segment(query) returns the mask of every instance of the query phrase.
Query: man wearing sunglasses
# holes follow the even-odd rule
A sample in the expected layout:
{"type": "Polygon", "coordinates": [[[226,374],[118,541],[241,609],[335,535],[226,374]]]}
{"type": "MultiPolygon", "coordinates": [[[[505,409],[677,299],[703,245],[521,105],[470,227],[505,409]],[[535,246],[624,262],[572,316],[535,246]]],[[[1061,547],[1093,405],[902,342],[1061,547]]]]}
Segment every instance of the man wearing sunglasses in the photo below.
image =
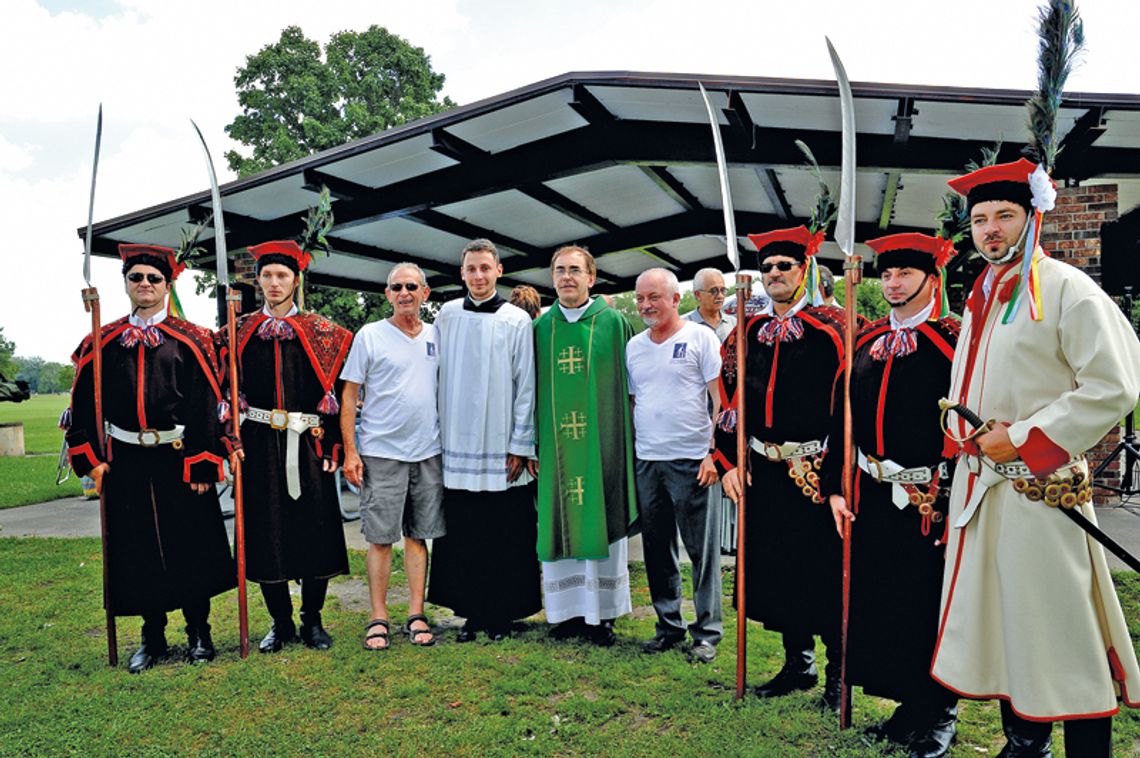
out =
{"type": "Polygon", "coordinates": [[[334,474],[342,457],[338,399],[340,371],[352,340],[351,333],[319,315],[299,310],[294,299],[301,277],[312,257],[294,241],[272,241],[248,248],[256,261],[257,281],[264,297],[264,308],[242,320],[237,331],[237,359],[243,403],[242,437],[244,465],[247,577],[259,584],[273,624],[258,646],[262,653],[276,652],[298,638],[288,586],[290,579],[301,583],[300,639],[308,648],[327,649],[333,643],[320,618],[330,577],[349,571],[334,474]]]}
{"type": "Polygon", "coordinates": [[[445,303],[435,319],[441,342],[439,392],[439,408],[443,449],[444,509],[447,534],[434,542],[429,599],[467,619],[457,641],[470,642],[483,630],[493,642],[509,637],[511,622],[537,613],[541,608],[536,540],[535,494],[532,477],[526,472],[526,461],[534,456],[534,358],[532,321],[525,311],[508,303],[495,288],[503,269],[495,245],[485,238],[468,242],[461,254],[460,274],[467,291],[465,297],[445,303]]]}
{"type": "Polygon", "coordinates": [[[749,236],[758,249],[759,269],[771,305],[748,322],[746,387],[738,387],[734,334],[726,342],[721,377],[722,409],[717,425],[717,462],[722,471],[724,492],[736,502],[743,486],[748,486],[746,527],[746,616],[782,633],[786,661],[775,678],[755,689],[758,697],[768,698],[813,688],[818,682],[813,635],[820,634],[829,651],[823,705],[836,710],[839,704],[839,641],[841,544],[817,485],[827,440],[833,387],[843,360],[843,313],[835,308],[811,306],[814,293],[807,291],[805,274],[824,236],[802,226],[749,236]],[[746,426],[750,455],[743,475],[736,459],[736,392],[746,391],[746,426]]]}
{"type": "Polygon", "coordinates": [[[443,536],[441,445],[437,404],[439,341],[436,327],[421,320],[420,312],[430,293],[423,271],[414,263],[399,263],[388,272],[386,296],[394,311],[388,319],[364,325],[357,334],[340,377],[345,381],[340,413],[345,453],[344,476],[361,489],[360,506],[362,532],[368,544],[367,565],[372,616],[366,626],[364,648],[373,651],[387,650],[390,644],[387,593],[391,572],[393,544],[404,538],[404,564],[409,586],[409,615],[402,629],[414,646],[431,646],[435,640],[423,609],[428,555],[426,540],[443,536]],[[362,387],[365,400],[360,414],[359,437],[355,436],[356,409],[362,387]]]}
{"type": "Polygon", "coordinates": [[[140,648],[130,658],[128,669],[132,674],[151,668],[168,650],[165,633],[168,611],[181,608],[185,618],[190,662],[210,661],[216,656],[208,621],[211,597],[237,586],[235,570],[214,484],[223,478],[224,433],[218,415],[220,395],[216,357],[210,331],[167,314],[168,287],[184,268],[170,248],[147,245],[120,245],[126,289],[132,307],[131,314],[102,327],[102,406],[106,448],[100,449],[95,422],[92,342],[88,336],[73,355],[77,375],[64,421],[72,468],[79,476],[91,476],[103,493],[107,517],[107,559],[110,579],[106,601],[115,616],[140,615],[143,619],[140,648]]]}

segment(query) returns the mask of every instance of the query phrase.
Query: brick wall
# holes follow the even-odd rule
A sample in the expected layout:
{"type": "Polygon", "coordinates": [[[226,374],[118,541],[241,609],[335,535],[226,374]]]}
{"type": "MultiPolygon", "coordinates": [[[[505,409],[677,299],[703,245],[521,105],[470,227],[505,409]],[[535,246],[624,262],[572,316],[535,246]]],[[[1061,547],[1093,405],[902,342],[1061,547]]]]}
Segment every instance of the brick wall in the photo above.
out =
{"type": "MultiPolygon", "coordinates": [[[[1106,222],[1116,220],[1118,215],[1118,194],[1116,185],[1107,184],[1059,188],[1055,210],[1046,215],[1040,243],[1052,256],[1082,269],[1099,283],[1100,279],[1100,227],[1106,222]]],[[[1115,428],[1089,452],[1090,467],[1094,468],[1105,459],[1120,439],[1120,428],[1115,428]]],[[[1121,463],[1118,458],[1111,464],[1097,481],[1119,485],[1121,477],[1121,463]]],[[[1116,495],[1097,488],[1095,501],[1099,504],[1115,499],[1116,495]]]]}

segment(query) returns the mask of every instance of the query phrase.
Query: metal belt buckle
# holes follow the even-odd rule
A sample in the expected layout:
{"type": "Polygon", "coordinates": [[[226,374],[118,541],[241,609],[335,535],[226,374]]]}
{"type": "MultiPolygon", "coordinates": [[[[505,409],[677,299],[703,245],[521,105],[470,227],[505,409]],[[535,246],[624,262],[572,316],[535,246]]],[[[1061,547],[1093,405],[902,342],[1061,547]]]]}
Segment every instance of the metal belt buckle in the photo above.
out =
{"type": "Polygon", "coordinates": [[[764,453],[768,460],[772,462],[778,462],[784,459],[783,458],[779,445],[769,442],[764,442],[764,453]]]}
{"type": "Polygon", "coordinates": [[[162,440],[158,431],[150,428],[144,428],[139,431],[137,435],[138,443],[141,447],[148,448],[155,447],[159,445],[162,440]]]}
{"type": "Polygon", "coordinates": [[[273,409],[269,415],[269,422],[272,429],[279,430],[283,430],[287,429],[289,424],[288,411],[281,409],[273,409]]]}

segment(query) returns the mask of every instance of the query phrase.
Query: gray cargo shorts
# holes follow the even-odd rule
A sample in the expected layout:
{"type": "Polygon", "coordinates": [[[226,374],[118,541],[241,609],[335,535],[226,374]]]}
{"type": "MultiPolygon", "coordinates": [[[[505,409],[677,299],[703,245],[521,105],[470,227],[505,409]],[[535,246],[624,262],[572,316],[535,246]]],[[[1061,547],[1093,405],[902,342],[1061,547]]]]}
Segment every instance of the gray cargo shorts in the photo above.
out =
{"type": "Polygon", "coordinates": [[[407,462],[363,455],[364,473],[360,501],[361,526],[364,539],[371,544],[386,545],[398,542],[402,535],[421,540],[432,539],[445,536],[445,525],[442,507],[443,488],[441,454],[421,461],[407,462]]]}

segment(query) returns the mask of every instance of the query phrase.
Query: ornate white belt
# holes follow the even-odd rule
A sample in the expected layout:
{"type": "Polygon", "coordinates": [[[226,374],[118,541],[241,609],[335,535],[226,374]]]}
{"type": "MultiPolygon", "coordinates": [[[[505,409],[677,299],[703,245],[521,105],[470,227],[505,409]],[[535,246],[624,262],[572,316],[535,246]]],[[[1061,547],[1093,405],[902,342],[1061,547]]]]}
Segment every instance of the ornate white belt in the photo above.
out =
{"type": "Polygon", "coordinates": [[[147,448],[155,447],[160,445],[169,444],[175,449],[181,449],[185,426],[176,424],[172,430],[157,430],[149,428],[133,431],[120,428],[109,422],[104,422],[105,432],[107,436],[119,441],[147,448]]]}
{"type": "Polygon", "coordinates": [[[941,462],[935,467],[917,467],[905,468],[889,459],[877,459],[864,453],[861,449],[857,449],[857,465],[874,480],[881,483],[889,483],[892,487],[892,501],[900,511],[912,503],[911,494],[902,485],[911,485],[930,484],[933,480],[936,471],[943,481],[947,475],[947,468],[945,462],[941,462]]]}
{"type": "Polygon", "coordinates": [[[769,460],[775,462],[788,459],[802,458],[823,452],[825,448],[825,441],[815,440],[804,442],[788,442],[781,444],[761,441],[754,437],[750,437],[750,447],[756,452],[764,456],[769,460]]]}
{"type": "Polygon", "coordinates": [[[301,489],[299,470],[299,443],[300,435],[310,430],[319,438],[321,434],[321,418],[317,415],[279,409],[267,410],[251,407],[242,415],[242,421],[249,420],[265,424],[278,431],[287,431],[286,462],[286,483],[289,496],[295,500],[300,497],[301,489]]]}

